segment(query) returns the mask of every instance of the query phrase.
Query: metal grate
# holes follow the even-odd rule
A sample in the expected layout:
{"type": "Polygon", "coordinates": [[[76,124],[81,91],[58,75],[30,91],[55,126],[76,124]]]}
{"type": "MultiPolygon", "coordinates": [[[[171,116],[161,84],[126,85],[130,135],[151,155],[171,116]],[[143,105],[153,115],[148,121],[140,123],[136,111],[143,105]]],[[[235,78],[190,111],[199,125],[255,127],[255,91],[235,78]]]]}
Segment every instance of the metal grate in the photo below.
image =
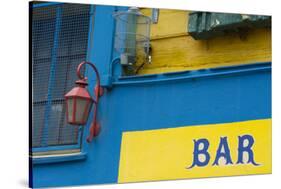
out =
{"type": "Polygon", "coordinates": [[[32,74],[33,94],[32,133],[32,147],[44,147],[62,145],[69,145],[78,144],[79,132],[78,127],[69,126],[66,122],[65,115],[64,94],[72,88],[76,79],[76,68],[79,63],[86,59],[90,12],[90,6],[77,4],[61,4],[47,7],[33,8],[32,13],[32,74]]]}

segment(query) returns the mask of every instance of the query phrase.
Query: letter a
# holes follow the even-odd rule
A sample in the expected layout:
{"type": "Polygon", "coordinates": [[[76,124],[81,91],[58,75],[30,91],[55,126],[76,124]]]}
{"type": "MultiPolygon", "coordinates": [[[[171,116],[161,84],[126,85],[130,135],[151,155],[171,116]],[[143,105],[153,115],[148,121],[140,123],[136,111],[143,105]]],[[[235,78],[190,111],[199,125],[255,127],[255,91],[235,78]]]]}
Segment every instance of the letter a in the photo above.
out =
{"type": "Polygon", "coordinates": [[[222,156],[223,157],[226,159],[226,165],[229,164],[233,164],[231,158],[230,152],[227,140],[227,137],[221,137],[220,139],[220,143],[218,148],[217,151],[215,160],[213,164],[211,165],[215,166],[213,165],[217,165],[219,164],[219,160],[222,156]],[[222,152],[222,148],[224,148],[224,152],[222,152]]]}

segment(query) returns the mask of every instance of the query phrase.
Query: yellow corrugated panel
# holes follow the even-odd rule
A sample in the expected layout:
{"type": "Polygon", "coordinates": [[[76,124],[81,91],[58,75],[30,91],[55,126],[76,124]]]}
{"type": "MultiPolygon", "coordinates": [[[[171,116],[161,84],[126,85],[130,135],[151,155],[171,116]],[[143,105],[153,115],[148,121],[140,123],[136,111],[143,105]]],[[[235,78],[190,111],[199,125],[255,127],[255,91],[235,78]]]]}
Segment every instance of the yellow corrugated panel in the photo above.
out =
{"type": "MultiPolygon", "coordinates": [[[[159,19],[157,24],[152,24],[151,29],[152,59],[152,65],[146,65],[140,70],[139,74],[148,74],[198,69],[243,64],[254,63],[266,61],[271,61],[271,29],[252,29],[243,35],[242,36],[237,33],[234,33],[208,40],[195,40],[187,34],[188,15],[188,11],[170,10],[160,10],[159,19]]],[[[151,9],[142,9],[142,12],[147,15],[151,15],[151,9]]]]}

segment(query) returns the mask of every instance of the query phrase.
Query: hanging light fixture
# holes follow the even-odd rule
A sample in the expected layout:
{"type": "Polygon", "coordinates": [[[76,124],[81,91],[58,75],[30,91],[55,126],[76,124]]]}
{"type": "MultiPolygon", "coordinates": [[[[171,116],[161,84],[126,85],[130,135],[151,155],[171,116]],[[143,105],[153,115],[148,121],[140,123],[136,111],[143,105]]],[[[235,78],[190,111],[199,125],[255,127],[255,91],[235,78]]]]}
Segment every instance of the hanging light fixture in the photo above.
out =
{"type": "Polygon", "coordinates": [[[151,63],[150,52],[150,32],[151,18],[141,13],[137,7],[132,7],[125,11],[119,11],[114,14],[115,22],[116,20],[115,32],[114,47],[116,51],[120,54],[120,64],[125,68],[132,71],[137,63],[143,64],[146,63],[151,63]]]}
{"type": "Polygon", "coordinates": [[[90,128],[90,134],[86,141],[91,142],[92,138],[98,135],[100,131],[100,126],[97,122],[97,109],[99,98],[103,94],[103,90],[100,85],[100,79],[98,71],[96,67],[92,63],[83,61],[85,62],[80,63],[77,68],[77,72],[76,72],[79,79],[79,80],[75,81],[77,86],[72,89],[65,95],[66,105],[66,110],[67,122],[72,125],[85,125],[88,119],[91,108],[94,103],[94,116],[93,121],[90,128]],[[86,87],[87,87],[88,83],[87,82],[87,78],[80,74],[81,67],[85,64],[87,64],[91,66],[94,70],[96,74],[97,82],[94,92],[95,96],[95,99],[92,98],[86,87]]]}
{"type": "Polygon", "coordinates": [[[66,106],[67,120],[69,124],[78,125],[82,125],[86,124],[87,120],[93,101],[93,100],[88,91],[86,88],[87,84],[86,80],[80,80],[76,81],[76,87],[75,87],[65,95],[66,102],[66,106]]]}

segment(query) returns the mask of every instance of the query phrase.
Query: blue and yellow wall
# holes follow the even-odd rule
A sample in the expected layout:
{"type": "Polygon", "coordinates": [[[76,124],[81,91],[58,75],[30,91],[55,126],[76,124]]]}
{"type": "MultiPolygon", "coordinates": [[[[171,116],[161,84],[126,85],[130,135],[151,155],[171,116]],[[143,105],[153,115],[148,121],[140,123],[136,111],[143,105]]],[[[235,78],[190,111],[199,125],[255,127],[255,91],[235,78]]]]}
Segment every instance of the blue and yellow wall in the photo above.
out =
{"type": "MultiPolygon", "coordinates": [[[[195,40],[187,33],[188,17],[187,11],[167,10],[160,10],[158,23],[152,25],[151,40],[153,51],[151,65],[145,65],[138,76],[122,77],[110,74],[111,62],[116,56],[113,49],[114,21],[112,15],[115,11],[127,8],[110,6],[96,6],[91,24],[88,54],[88,60],[96,64],[101,74],[102,84],[107,87],[109,82],[111,87],[107,89],[100,100],[98,116],[102,129],[100,135],[91,143],[87,143],[85,139],[88,134],[90,120],[84,130],[82,148],[83,158],[72,159],[58,162],[43,161],[33,165],[33,187],[78,185],[89,184],[118,183],[144,181],[249,174],[258,174],[271,173],[271,29],[253,29],[242,39],[236,33],[208,40],[195,40]],[[194,142],[203,138],[209,141],[209,148],[210,162],[206,165],[201,167],[197,166],[190,168],[194,159],[194,142]],[[247,163],[247,156],[244,163],[239,163],[239,137],[250,135],[255,139],[251,149],[254,155],[254,159],[257,164],[247,163]],[[213,165],[221,139],[226,137],[232,161],[231,165],[213,165]]],[[[95,82],[94,74],[90,70],[86,70],[90,81],[89,92],[93,89],[95,82]]],[[[150,9],[141,9],[144,14],[150,15],[150,9]]]]}

